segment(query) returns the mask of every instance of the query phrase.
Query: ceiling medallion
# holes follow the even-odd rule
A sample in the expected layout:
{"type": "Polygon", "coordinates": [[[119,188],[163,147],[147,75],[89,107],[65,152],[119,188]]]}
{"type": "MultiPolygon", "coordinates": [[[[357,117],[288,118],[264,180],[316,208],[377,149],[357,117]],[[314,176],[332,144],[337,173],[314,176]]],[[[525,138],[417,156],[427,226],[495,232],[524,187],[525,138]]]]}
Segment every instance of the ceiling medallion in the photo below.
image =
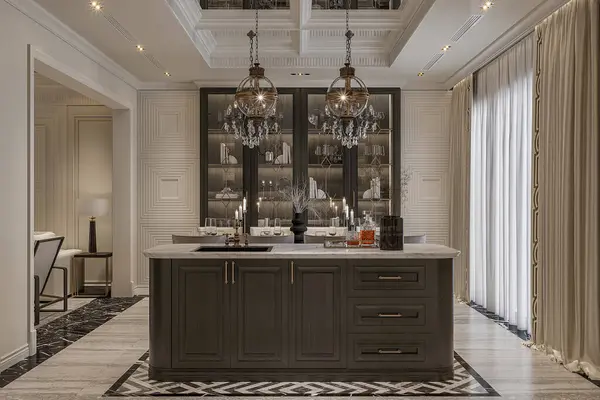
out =
{"type": "Polygon", "coordinates": [[[251,148],[257,146],[260,141],[269,134],[270,126],[268,119],[275,115],[275,111],[278,97],[278,93],[276,88],[270,80],[266,77],[264,68],[260,67],[259,59],[258,20],[258,6],[254,2],[255,14],[255,31],[250,30],[247,35],[250,40],[250,54],[249,58],[250,62],[249,75],[240,82],[235,94],[235,108],[244,115],[243,122],[243,129],[239,130],[237,134],[242,140],[243,144],[251,148]]]}
{"type": "Polygon", "coordinates": [[[326,114],[334,120],[328,124],[324,124],[323,128],[327,127],[328,130],[323,133],[332,133],[336,139],[341,140],[343,146],[350,148],[358,144],[358,139],[365,136],[366,132],[363,128],[363,124],[359,124],[356,119],[364,112],[367,107],[369,99],[369,93],[367,88],[363,81],[355,75],[355,70],[351,65],[351,40],[354,35],[349,28],[349,8],[350,0],[346,0],[346,53],[345,66],[340,69],[340,76],[335,79],[331,84],[326,95],[326,114]]]}

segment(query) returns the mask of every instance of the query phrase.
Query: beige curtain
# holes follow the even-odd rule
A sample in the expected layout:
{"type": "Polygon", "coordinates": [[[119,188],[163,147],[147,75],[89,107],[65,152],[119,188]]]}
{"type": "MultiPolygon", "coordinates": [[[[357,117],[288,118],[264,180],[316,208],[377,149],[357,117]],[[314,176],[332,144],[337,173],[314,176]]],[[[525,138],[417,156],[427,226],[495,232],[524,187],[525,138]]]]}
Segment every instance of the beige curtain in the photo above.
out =
{"type": "Polygon", "coordinates": [[[450,128],[451,141],[450,174],[451,178],[450,221],[450,246],[461,251],[461,255],[454,262],[454,294],[460,300],[469,302],[469,219],[470,211],[469,207],[470,158],[472,94],[472,75],[457,84],[453,89],[451,103],[450,128]]]}
{"type": "Polygon", "coordinates": [[[570,370],[581,371],[596,379],[600,379],[600,308],[599,209],[600,151],[599,147],[600,105],[599,75],[600,41],[600,0],[573,0],[536,27],[537,41],[536,90],[534,143],[533,240],[533,338],[535,343],[562,362],[570,370]]]}

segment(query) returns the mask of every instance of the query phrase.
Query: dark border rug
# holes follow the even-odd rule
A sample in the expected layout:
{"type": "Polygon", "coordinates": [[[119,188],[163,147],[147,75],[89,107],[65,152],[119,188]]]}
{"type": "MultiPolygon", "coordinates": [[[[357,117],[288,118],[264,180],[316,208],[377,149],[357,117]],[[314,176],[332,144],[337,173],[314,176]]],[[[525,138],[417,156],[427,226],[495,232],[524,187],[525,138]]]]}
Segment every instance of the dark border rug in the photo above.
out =
{"type": "Polygon", "coordinates": [[[161,382],[148,379],[148,361],[149,355],[147,351],[122,377],[117,380],[103,396],[108,397],[154,397],[169,396],[173,397],[204,396],[363,396],[500,396],[495,390],[455,352],[454,379],[442,382],[161,382]]]}

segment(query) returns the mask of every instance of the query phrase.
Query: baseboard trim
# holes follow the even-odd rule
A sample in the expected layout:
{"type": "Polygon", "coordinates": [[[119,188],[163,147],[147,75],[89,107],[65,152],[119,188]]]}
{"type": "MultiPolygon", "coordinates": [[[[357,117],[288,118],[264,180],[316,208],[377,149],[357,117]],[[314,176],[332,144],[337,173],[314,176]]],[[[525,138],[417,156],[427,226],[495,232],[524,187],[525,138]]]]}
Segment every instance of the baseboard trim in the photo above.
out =
{"type": "Polygon", "coordinates": [[[148,285],[139,285],[134,288],[134,295],[139,296],[148,296],[149,294],[149,289],[148,285]]]}
{"type": "Polygon", "coordinates": [[[25,344],[17,349],[1,357],[0,358],[0,372],[10,367],[18,362],[23,360],[28,357],[29,353],[29,344],[25,344]]]}

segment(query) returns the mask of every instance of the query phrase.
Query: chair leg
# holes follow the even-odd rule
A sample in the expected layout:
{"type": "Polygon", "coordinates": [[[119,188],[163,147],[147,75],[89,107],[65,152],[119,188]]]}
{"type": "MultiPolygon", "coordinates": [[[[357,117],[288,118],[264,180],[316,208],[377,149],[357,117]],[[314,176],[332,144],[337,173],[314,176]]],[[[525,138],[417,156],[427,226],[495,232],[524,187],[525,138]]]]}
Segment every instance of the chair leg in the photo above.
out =
{"type": "Polygon", "coordinates": [[[59,311],[67,312],[68,308],[68,289],[67,284],[68,286],[68,269],[65,267],[55,267],[57,266],[53,267],[53,268],[62,270],[63,274],[63,298],[62,296],[63,304],[63,309],[59,311]]]}
{"type": "Polygon", "coordinates": [[[35,274],[34,279],[34,325],[38,325],[40,321],[40,300],[39,289],[40,285],[39,280],[39,276],[35,274]]]}

